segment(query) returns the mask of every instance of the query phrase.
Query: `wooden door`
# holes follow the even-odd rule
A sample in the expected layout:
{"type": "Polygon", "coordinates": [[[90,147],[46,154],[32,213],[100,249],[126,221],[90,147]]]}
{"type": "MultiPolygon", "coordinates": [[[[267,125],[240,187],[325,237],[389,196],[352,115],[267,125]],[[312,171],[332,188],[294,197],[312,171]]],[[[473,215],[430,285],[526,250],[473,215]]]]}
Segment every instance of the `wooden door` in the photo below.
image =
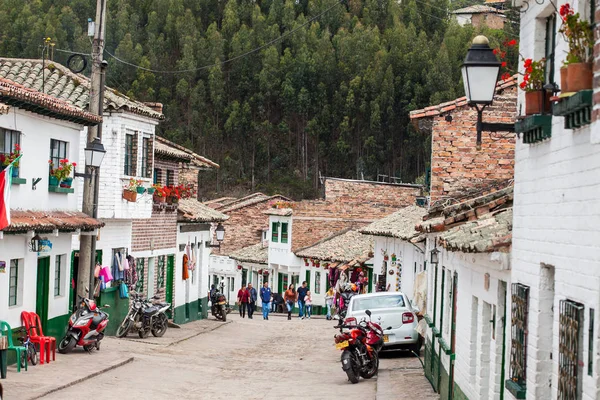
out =
{"type": "Polygon", "coordinates": [[[46,331],[48,317],[49,299],[49,283],[50,261],[50,257],[42,257],[38,259],[37,275],[36,306],[36,312],[39,316],[41,321],[43,331],[46,331]]]}

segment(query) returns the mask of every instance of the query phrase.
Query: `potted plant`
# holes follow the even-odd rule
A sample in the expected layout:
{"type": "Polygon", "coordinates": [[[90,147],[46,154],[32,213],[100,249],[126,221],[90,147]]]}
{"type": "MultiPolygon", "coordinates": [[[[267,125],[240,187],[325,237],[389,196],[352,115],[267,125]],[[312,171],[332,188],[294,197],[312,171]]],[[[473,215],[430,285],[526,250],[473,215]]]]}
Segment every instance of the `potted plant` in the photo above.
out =
{"type": "Polygon", "coordinates": [[[568,92],[574,92],[592,88],[593,76],[592,59],[593,61],[593,32],[589,22],[581,19],[579,13],[575,13],[568,3],[561,6],[559,12],[562,21],[562,25],[559,31],[566,39],[569,49],[563,68],[561,68],[561,88],[563,93],[568,92]],[[562,71],[565,65],[567,71],[562,71]]]}
{"type": "Polygon", "coordinates": [[[179,200],[181,197],[178,187],[168,186],[163,189],[166,189],[166,200],[167,204],[172,205],[177,204],[179,200]]]}
{"type": "Polygon", "coordinates": [[[130,178],[128,185],[126,187],[127,190],[136,192],[138,194],[142,194],[147,190],[143,187],[143,183],[141,180],[133,179],[135,178],[130,178]]]}
{"type": "Polygon", "coordinates": [[[165,188],[160,184],[154,184],[152,188],[154,189],[153,197],[153,201],[156,203],[165,203],[166,199],[165,188]]]}
{"type": "Polygon", "coordinates": [[[138,188],[141,183],[141,181],[131,178],[127,184],[123,186],[123,193],[122,197],[127,201],[132,202],[136,202],[137,198],[138,190],[138,188]]]}
{"type": "Polygon", "coordinates": [[[49,186],[59,186],[65,188],[71,188],[73,179],[71,176],[72,169],[78,165],[74,162],[72,163],[67,159],[60,159],[58,165],[55,165],[50,159],[49,162],[50,169],[49,186]]]}
{"type": "Polygon", "coordinates": [[[551,92],[546,92],[543,88],[545,79],[544,75],[545,61],[544,57],[540,61],[535,61],[530,58],[524,60],[524,69],[523,80],[519,85],[521,89],[525,91],[525,114],[528,115],[539,114],[550,111],[550,102],[551,92]]]}
{"type": "Polygon", "coordinates": [[[14,162],[13,166],[12,171],[12,177],[19,177],[19,161],[13,162],[21,155],[21,149],[19,144],[15,144],[14,151],[12,151],[8,154],[0,154],[0,165],[1,163],[0,171],[4,169],[9,165],[14,162]]]}

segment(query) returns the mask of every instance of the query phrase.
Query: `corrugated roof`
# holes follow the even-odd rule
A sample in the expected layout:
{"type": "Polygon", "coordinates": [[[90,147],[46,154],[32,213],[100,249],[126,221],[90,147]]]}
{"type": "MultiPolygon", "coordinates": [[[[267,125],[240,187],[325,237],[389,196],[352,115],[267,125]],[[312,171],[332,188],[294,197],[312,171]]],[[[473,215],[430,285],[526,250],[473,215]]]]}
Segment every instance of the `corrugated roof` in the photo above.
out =
{"type": "MultiPolygon", "coordinates": [[[[0,77],[7,79],[28,88],[43,92],[51,96],[82,110],[88,109],[90,94],[90,79],[83,75],[74,73],[64,66],[53,61],[45,61],[44,73],[42,73],[43,65],[42,60],[34,59],[0,58],[0,77]]],[[[112,88],[106,87],[104,98],[104,107],[106,111],[122,110],[159,120],[164,120],[163,114],[147,106],[143,103],[130,98],[112,88]]]]}
{"type": "Polygon", "coordinates": [[[155,154],[164,156],[164,157],[190,162],[196,166],[207,168],[219,168],[218,164],[204,157],[199,155],[184,147],[159,136],[156,136],[155,147],[154,145],[155,154]]]}
{"type": "MultiPolygon", "coordinates": [[[[454,100],[436,105],[427,107],[423,109],[411,111],[410,114],[410,119],[413,120],[425,117],[433,117],[453,110],[459,107],[468,106],[466,95],[454,100]]],[[[496,93],[510,87],[516,86],[518,82],[518,75],[515,74],[508,79],[498,81],[496,87],[496,93]]]]}
{"type": "Polygon", "coordinates": [[[468,222],[451,229],[441,235],[438,242],[445,248],[451,251],[459,251],[469,253],[477,253],[490,252],[508,249],[511,245],[512,237],[512,221],[513,215],[512,208],[508,208],[493,214],[489,214],[474,221],[468,222]]]}
{"type": "Polygon", "coordinates": [[[230,254],[229,257],[238,261],[243,262],[248,262],[260,264],[267,264],[268,260],[268,247],[264,247],[261,243],[249,246],[236,251],[230,254]]]}
{"type": "Polygon", "coordinates": [[[180,199],[178,205],[178,222],[221,222],[227,220],[228,216],[205,205],[193,198],[186,199],[180,199]]]}
{"type": "Polygon", "coordinates": [[[3,79],[0,74],[0,100],[6,105],[10,105],[25,109],[38,114],[50,116],[57,119],[66,120],[87,126],[99,124],[102,120],[102,117],[76,107],[67,102],[52,96],[18,84],[8,79],[3,79]]]}
{"type": "Polygon", "coordinates": [[[370,258],[373,251],[374,243],[374,238],[370,235],[364,235],[355,230],[350,230],[326,239],[312,246],[294,252],[298,257],[316,259],[324,261],[336,261],[346,263],[352,262],[357,259],[366,259],[370,258]]]}
{"type": "Polygon", "coordinates": [[[415,225],[422,222],[423,218],[427,213],[426,208],[415,206],[408,206],[359,230],[360,233],[371,235],[392,237],[399,238],[403,240],[409,240],[415,237],[419,234],[415,229],[415,225]]]}
{"type": "Polygon", "coordinates": [[[63,232],[71,232],[80,229],[84,231],[90,231],[104,226],[104,223],[89,216],[81,212],[73,211],[49,211],[27,210],[11,210],[11,224],[2,232],[20,233],[24,233],[28,231],[45,232],[51,232],[56,229],[63,232]]]}

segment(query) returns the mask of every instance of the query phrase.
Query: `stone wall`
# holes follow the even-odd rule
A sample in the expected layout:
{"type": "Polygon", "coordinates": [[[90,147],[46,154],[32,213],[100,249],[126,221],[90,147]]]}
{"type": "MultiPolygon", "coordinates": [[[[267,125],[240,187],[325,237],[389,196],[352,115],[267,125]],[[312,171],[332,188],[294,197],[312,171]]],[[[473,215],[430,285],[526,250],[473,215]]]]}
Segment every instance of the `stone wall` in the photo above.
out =
{"type": "MultiPolygon", "coordinates": [[[[476,149],[476,129],[477,113],[473,108],[465,106],[455,106],[445,114],[433,117],[432,138],[431,193],[431,205],[441,199],[458,196],[467,189],[478,187],[485,187],[497,182],[512,179],[514,174],[514,156],[515,134],[483,132],[481,150],[476,149]],[[452,121],[446,121],[446,115],[452,115],[452,121]]],[[[516,87],[506,89],[503,93],[496,94],[493,105],[485,110],[483,116],[484,122],[493,123],[511,123],[515,121],[516,113],[516,87]]]]}
{"type": "Polygon", "coordinates": [[[344,179],[326,178],[324,185],[325,187],[325,200],[329,202],[337,201],[362,203],[366,201],[378,204],[387,205],[410,205],[415,204],[415,197],[420,195],[420,188],[413,185],[405,185],[366,181],[348,180],[344,179]]]}

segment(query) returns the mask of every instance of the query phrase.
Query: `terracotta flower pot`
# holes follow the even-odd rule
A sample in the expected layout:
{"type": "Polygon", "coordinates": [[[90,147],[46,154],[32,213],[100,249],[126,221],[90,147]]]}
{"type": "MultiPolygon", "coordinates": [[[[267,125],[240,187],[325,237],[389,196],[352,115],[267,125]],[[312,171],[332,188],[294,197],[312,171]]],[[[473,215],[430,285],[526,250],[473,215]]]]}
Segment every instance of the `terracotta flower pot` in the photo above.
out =
{"type": "Polygon", "coordinates": [[[123,192],[123,199],[130,202],[136,202],[137,198],[137,192],[124,189],[123,192]]]}
{"type": "Polygon", "coordinates": [[[561,84],[560,88],[562,93],[566,93],[570,91],[568,83],[568,66],[564,67],[563,66],[560,70],[561,84]]]}
{"type": "Polygon", "coordinates": [[[530,115],[546,113],[550,113],[550,104],[551,92],[546,92],[542,90],[525,92],[525,114],[530,115]]]}
{"type": "Polygon", "coordinates": [[[162,197],[155,195],[154,194],[153,199],[154,203],[165,203],[166,201],[165,197],[162,197]]]}
{"type": "Polygon", "coordinates": [[[592,89],[593,75],[592,63],[574,63],[568,65],[567,78],[567,85],[569,89],[569,92],[576,92],[581,90],[592,89]]]}

